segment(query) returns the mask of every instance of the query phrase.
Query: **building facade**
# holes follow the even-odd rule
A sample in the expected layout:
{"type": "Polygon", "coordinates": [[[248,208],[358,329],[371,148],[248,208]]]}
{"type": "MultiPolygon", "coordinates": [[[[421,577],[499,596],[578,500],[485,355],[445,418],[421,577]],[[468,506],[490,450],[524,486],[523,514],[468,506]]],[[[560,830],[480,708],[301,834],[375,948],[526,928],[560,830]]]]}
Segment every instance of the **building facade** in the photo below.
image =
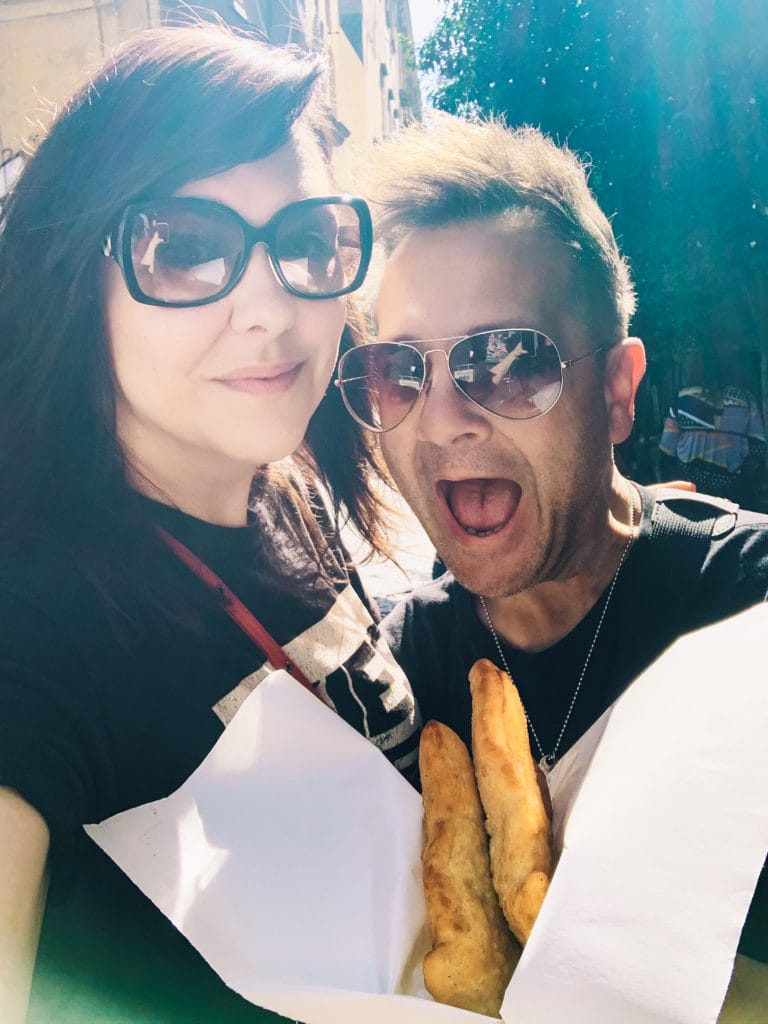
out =
{"type": "MultiPolygon", "coordinates": [[[[327,52],[330,67],[329,99],[337,124],[334,166],[343,183],[359,153],[420,114],[419,88],[413,60],[412,30],[408,0],[207,0],[204,7],[231,24],[251,28],[274,44],[289,44],[327,52]]],[[[0,203],[19,168],[19,155],[32,149],[57,108],[114,46],[142,29],[173,21],[180,10],[176,2],[164,0],[0,0],[0,203]]]]}
{"type": "Polygon", "coordinates": [[[391,134],[421,114],[419,86],[415,68],[413,38],[408,0],[306,0],[306,13],[312,48],[325,48],[329,57],[332,106],[342,132],[349,132],[349,142],[337,150],[335,164],[337,174],[343,181],[366,148],[391,134]]]}

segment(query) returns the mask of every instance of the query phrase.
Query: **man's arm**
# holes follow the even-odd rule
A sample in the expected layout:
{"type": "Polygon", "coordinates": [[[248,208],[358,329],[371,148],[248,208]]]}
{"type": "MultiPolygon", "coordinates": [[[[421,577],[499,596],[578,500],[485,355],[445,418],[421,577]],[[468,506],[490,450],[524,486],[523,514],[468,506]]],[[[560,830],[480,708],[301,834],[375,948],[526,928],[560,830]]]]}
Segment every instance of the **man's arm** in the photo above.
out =
{"type": "Polygon", "coordinates": [[[33,969],[46,893],[46,864],[49,842],[48,828],[39,813],[11,789],[0,787],[0,1019],[5,1024],[23,1024],[26,1015],[33,969]]]}

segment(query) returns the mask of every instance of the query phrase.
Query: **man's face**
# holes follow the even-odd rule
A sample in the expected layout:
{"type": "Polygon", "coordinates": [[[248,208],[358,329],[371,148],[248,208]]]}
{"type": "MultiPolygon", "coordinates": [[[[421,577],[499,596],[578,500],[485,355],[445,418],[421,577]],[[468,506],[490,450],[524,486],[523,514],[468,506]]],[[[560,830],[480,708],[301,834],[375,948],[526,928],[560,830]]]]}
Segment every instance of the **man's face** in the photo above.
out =
{"type": "MultiPolygon", "coordinates": [[[[423,524],[442,559],[468,590],[491,597],[509,596],[551,579],[564,579],[588,567],[603,542],[612,459],[601,364],[588,358],[565,370],[563,393],[553,409],[539,418],[514,421],[491,414],[464,398],[452,383],[446,360],[439,352],[428,356],[428,382],[416,405],[398,427],[381,435],[383,453],[399,488],[423,524]]],[[[383,340],[416,340],[453,337],[495,327],[533,328],[554,339],[564,361],[601,346],[572,312],[571,256],[567,247],[537,228],[492,220],[462,222],[414,232],[396,249],[385,270],[378,299],[379,336],[383,340]]],[[[448,350],[450,342],[428,347],[448,350]]]]}

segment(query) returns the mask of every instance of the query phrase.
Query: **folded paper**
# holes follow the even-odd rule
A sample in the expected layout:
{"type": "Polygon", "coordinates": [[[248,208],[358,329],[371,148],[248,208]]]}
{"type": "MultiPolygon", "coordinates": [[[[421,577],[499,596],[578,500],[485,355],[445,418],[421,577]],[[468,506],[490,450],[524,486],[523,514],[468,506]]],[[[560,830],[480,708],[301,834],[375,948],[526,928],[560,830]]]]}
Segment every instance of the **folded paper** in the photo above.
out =
{"type": "MultiPolygon", "coordinates": [[[[768,846],[768,702],[765,698],[768,610],[765,605],[680,640],[654,664],[566,755],[549,776],[561,856],[547,899],[505,997],[501,1015],[508,1024],[667,1024],[704,1024],[715,1021],[727,987],[738,938],[768,846]]],[[[274,673],[247,699],[210,754],[181,788],[167,798],[117,815],[86,830],[185,935],[230,987],[255,1003],[307,1024],[415,1024],[484,1021],[486,1017],[433,1003],[423,987],[420,962],[429,946],[420,876],[421,799],[378,751],[284,673],[274,673]]]]}

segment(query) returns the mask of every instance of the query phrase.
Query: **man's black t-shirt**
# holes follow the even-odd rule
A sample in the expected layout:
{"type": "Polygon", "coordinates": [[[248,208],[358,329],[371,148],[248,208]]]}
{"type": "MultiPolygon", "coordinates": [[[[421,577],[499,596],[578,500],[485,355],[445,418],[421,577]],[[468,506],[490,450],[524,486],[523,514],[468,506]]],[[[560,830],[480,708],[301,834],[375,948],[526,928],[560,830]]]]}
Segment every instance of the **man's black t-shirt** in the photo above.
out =
{"type": "MultiPolygon", "coordinates": [[[[260,652],[214,601],[202,603],[202,620],[191,630],[162,623],[139,607],[117,634],[100,595],[61,551],[41,557],[9,555],[0,566],[0,784],[15,789],[42,814],[50,830],[52,881],[38,955],[29,1021],[33,1024],[81,1024],[86,1021],[155,1022],[182,1024],[273,1019],[230,992],[170,924],[85,835],[81,826],[168,795],[180,786],[205,758],[244,699],[271,669],[260,652]]],[[[147,502],[149,516],[194,551],[239,596],[338,713],[379,747],[408,777],[415,769],[419,721],[407,680],[378,633],[377,617],[339,548],[332,581],[318,576],[319,559],[302,551],[299,519],[269,494],[256,508],[252,525],[235,529],[212,525],[165,506],[147,502]],[[263,557],[262,545],[270,545],[271,559],[263,557]]],[[[168,550],[163,571],[181,590],[205,586],[168,550]]]]}
{"type": "MultiPolygon", "coordinates": [[[[702,544],[683,534],[660,540],[651,532],[656,503],[653,491],[641,487],[642,511],[639,533],[619,575],[592,656],[557,752],[560,757],[647,666],[680,635],[720,620],[765,600],[768,594],[768,517],[739,511],[737,518],[725,513],[716,523],[711,539],[702,544]]],[[[451,726],[470,747],[471,700],[467,672],[478,658],[500,661],[495,641],[476,611],[475,598],[448,573],[420,589],[387,616],[382,627],[410,682],[424,721],[435,719],[451,726]]],[[[502,643],[505,658],[545,754],[554,750],[605,604],[606,592],[574,630],[549,649],[531,654],[502,643]]],[[[768,878],[765,871],[742,940],[742,952],[768,962],[768,878]]],[[[703,504],[697,497],[670,502],[684,520],[687,514],[702,514],[703,504]]]]}

